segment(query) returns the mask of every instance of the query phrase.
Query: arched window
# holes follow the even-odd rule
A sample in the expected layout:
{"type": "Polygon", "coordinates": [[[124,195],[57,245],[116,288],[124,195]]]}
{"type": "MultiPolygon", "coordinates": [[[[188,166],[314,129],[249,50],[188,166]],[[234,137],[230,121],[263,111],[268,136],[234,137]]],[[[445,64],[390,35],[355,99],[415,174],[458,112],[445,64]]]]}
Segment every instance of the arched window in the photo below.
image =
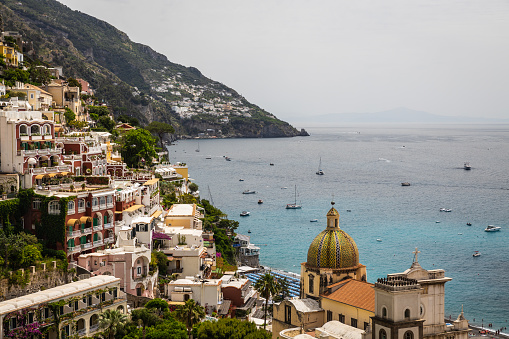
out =
{"type": "Polygon", "coordinates": [[[413,332],[411,331],[406,331],[404,334],[404,339],[413,339],[414,337],[413,332]]]}
{"type": "Polygon", "coordinates": [[[48,206],[48,213],[51,214],[56,215],[60,214],[60,205],[59,201],[51,201],[48,206]]]}
{"type": "Polygon", "coordinates": [[[26,125],[22,125],[19,127],[19,131],[20,135],[27,135],[27,127],[26,125]]]}
{"type": "Polygon", "coordinates": [[[309,275],[308,278],[308,283],[309,289],[308,287],[309,293],[314,293],[314,277],[313,275],[309,275]]]}
{"type": "Polygon", "coordinates": [[[104,207],[106,203],[106,201],[105,197],[100,197],[100,203],[101,207],[104,207]]]}
{"type": "Polygon", "coordinates": [[[404,315],[405,319],[409,319],[410,317],[410,309],[406,309],[404,313],[404,315]]]}
{"type": "Polygon", "coordinates": [[[31,133],[32,135],[36,134],[40,134],[40,126],[38,125],[32,125],[31,128],[31,133]]]}
{"type": "Polygon", "coordinates": [[[113,203],[113,197],[111,196],[107,196],[107,204],[109,205],[113,203]]]}
{"type": "Polygon", "coordinates": [[[380,329],[379,334],[379,339],[387,339],[387,335],[385,330],[384,329],[380,329]]]}
{"type": "Polygon", "coordinates": [[[68,202],[68,210],[67,214],[74,214],[75,212],[75,202],[72,200],[68,202]]]}
{"type": "Polygon", "coordinates": [[[42,134],[46,135],[50,135],[51,133],[51,129],[49,125],[44,125],[43,128],[43,132],[42,134]]]}
{"type": "Polygon", "coordinates": [[[85,199],[79,199],[78,202],[78,210],[84,210],[85,208],[85,199]]]}
{"type": "Polygon", "coordinates": [[[92,200],[92,206],[93,208],[97,207],[98,203],[98,199],[94,197],[92,200]]]}
{"type": "Polygon", "coordinates": [[[387,318],[387,309],[386,307],[382,307],[382,318],[387,318]]]}

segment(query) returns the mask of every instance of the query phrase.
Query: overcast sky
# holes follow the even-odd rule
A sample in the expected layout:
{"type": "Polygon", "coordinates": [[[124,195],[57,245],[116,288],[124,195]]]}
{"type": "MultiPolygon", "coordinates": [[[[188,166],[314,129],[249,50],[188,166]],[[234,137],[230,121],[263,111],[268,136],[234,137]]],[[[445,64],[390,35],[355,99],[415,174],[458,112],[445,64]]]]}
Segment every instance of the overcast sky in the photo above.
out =
{"type": "Polygon", "coordinates": [[[170,61],[198,68],[206,76],[233,88],[252,102],[290,122],[300,117],[331,113],[376,112],[403,106],[440,115],[509,118],[509,1],[503,0],[225,0],[58,0],[70,7],[106,21],[128,34],[133,41],[145,44],[168,57],[170,61]]]}

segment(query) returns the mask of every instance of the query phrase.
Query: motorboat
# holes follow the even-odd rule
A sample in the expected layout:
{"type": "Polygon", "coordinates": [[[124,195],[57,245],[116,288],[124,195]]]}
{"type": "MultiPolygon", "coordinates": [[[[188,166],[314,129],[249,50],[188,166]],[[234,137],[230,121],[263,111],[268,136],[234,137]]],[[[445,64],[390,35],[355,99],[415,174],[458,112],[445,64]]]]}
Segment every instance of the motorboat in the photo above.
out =
{"type": "Polygon", "coordinates": [[[404,182],[400,184],[402,185],[400,186],[410,186],[412,185],[408,182],[404,182]]]}
{"type": "Polygon", "coordinates": [[[239,178],[239,181],[243,181],[245,180],[241,178],[240,180],[239,178]]]}
{"type": "Polygon", "coordinates": [[[318,222],[318,219],[311,219],[310,222],[318,222]]]}
{"type": "Polygon", "coordinates": [[[477,257],[481,256],[481,253],[479,251],[474,251],[473,256],[473,257],[477,257]]]}
{"type": "Polygon", "coordinates": [[[439,211],[442,212],[452,212],[452,209],[440,208],[439,211]]]}
{"type": "Polygon", "coordinates": [[[247,233],[251,233],[251,231],[249,229],[247,233]]]}
{"type": "Polygon", "coordinates": [[[501,227],[492,225],[488,225],[485,229],[486,232],[495,232],[500,231],[501,227]]]}
{"type": "Polygon", "coordinates": [[[209,160],[213,158],[209,157],[206,157],[206,159],[210,159],[209,160]]]}
{"type": "Polygon", "coordinates": [[[225,157],[226,162],[227,161],[231,161],[231,158],[227,157],[225,157]]]}
{"type": "Polygon", "coordinates": [[[468,222],[465,224],[468,226],[472,226],[472,223],[468,222]]]}
{"type": "Polygon", "coordinates": [[[274,163],[270,163],[270,166],[274,166],[274,163]]]}
{"type": "Polygon", "coordinates": [[[316,173],[318,175],[324,175],[324,173],[322,169],[321,168],[321,158],[320,156],[320,160],[318,169],[316,173]]]}
{"type": "Polygon", "coordinates": [[[250,190],[246,190],[241,193],[246,194],[254,194],[257,192],[255,191],[250,190]]]}
{"type": "Polygon", "coordinates": [[[250,214],[250,212],[248,211],[242,211],[240,214],[240,216],[249,216],[250,214]]]}
{"type": "Polygon", "coordinates": [[[297,193],[296,188],[296,184],[295,187],[294,203],[291,203],[286,205],[286,209],[301,209],[302,207],[302,206],[297,204],[296,201],[297,193]]]}
{"type": "Polygon", "coordinates": [[[382,239],[379,238],[375,240],[378,242],[382,242],[382,239]]]}
{"type": "Polygon", "coordinates": [[[471,170],[471,164],[470,166],[469,162],[465,162],[464,165],[464,169],[467,170],[471,170]]]}
{"type": "Polygon", "coordinates": [[[440,221],[436,221],[436,223],[440,223],[440,221]]]}
{"type": "Polygon", "coordinates": [[[263,204],[263,200],[261,199],[259,199],[258,202],[258,204],[263,204]]]}

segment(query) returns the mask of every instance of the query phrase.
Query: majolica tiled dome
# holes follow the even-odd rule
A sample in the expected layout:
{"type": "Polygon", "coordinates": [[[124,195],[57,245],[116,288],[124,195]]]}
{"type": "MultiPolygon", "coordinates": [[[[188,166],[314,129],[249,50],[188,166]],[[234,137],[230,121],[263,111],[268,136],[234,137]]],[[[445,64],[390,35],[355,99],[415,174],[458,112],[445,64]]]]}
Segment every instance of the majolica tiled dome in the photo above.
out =
{"type": "Polygon", "coordinates": [[[339,228],[339,213],[335,208],[331,208],[327,214],[327,228],[316,236],[309,248],[307,258],[307,265],[312,267],[321,268],[340,269],[354,267],[359,264],[359,258],[358,249],[353,239],[345,232],[339,228]]]}

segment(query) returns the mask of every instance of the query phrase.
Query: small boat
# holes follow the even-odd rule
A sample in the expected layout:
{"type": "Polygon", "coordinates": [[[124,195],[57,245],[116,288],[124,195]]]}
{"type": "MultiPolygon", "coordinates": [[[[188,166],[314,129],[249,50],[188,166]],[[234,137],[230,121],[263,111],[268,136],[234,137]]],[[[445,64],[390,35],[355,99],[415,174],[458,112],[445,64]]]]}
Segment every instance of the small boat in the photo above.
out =
{"type": "Polygon", "coordinates": [[[240,216],[249,216],[250,214],[250,212],[246,211],[242,211],[240,214],[240,216]]]}
{"type": "Polygon", "coordinates": [[[324,175],[324,173],[322,169],[321,168],[321,158],[320,156],[320,160],[318,169],[316,173],[318,175],[324,175]]]}
{"type": "Polygon", "coordinates": [[[243,181],[245,180],[241,178],[240,180],[239,178],[239,181],[243,181]]]}
{"type": "Polygon", "coordinates": [[[485,229],[486,232],[495,232],[500,231],[501,227],[492,225],[488,225],[485,229]]]}
{"type": "Polygon", "coordinates": [[[404,182],[400,184],[402,185],[400,186],[410,186],[412,185],[408,182],[404,182]]]}
{"type": "Polygon", "coordinates": [[[296,184],[295,186],[295,196],[294,203],[288,204],[286,205],[286,209],[301,209],[302,207],[302,206],[297,204],[296,201],[297,193],[296,188],[296,184]]]}
{"type": "Polygon", "coordinates": [[[439,211],[442,212],[452,212],[452,209],[440,208],[439,211]]]}
{"type": "Polygon", "coordinates": [[[197,150],[196,148],[195,152],[200,152],[200,150],[199,141],[197,144],[197,150]]]}
{"type": "Polygon", "coordinates": [[[318,219],[311,219],[310,222],[318,222],[318,219]]]}
{"type": "Polygon", "coordinates": [[[379,238],[375,240],[378,242],[382,242],[382,239],[379,238]]]}
{"type": "Polygon", "coordinates": [[[250,190],[246,190],[241,193],[243,194],[254,194],[257,192],[255,191],[250,190]]]}
{"type": "Polygon", "coordinates": [[[464,169],[467,170],[471,170],[471,164],[470,166],[469,162],[465,162],[464,165],[464,169]]]}
{"type": "Polygon", "coordinates": [[[348,212],[351,212],[351,210],[349,209],[345,210],[348,212]]]}
{"type": "Polygon", "coordinates": [[[274,166],[274,163],[270,163],[270,166],[274,166]]]}
{"type": "Polygon", "coordinates": [[[206,159],[213,159],[210,157],[206,157],[206,159]]]}
{"type": "Polygon", "coordinates": [[[468,222],[465,224],[468,226],[472,226],[472,223],[468,222]]]}
{"type": "Polygon", "coordinates": [[[440,221],[436,221],[436,223],[440,223],[440,221]]]}
{"type": "Polygon", "coordinates": [[[261,200],[260,198],[258,201],[258,204],[262,204],[263,202],[262,198],[261,200]]]}
{"type": "Polygon", "coordinates": [[[251,233],[250,229],[249,231],[248,229],[248,233],[251,233]]]}
{"type": "Polygon", "coordinates": [[[287,189],[287,187],[281,187],[281,189],[287,189]]]}
{"type": "Polygon", "coordinates": [[[479,251],[474,251],[473,256],[473,257],[477,257],[481,256],[481,253],[479,251]]]}
{"type": "Polygon", "coordinates": [[[225,157],[226,162],[227,161],[231,161],[231,158],[227,157],[225,157]]]}

